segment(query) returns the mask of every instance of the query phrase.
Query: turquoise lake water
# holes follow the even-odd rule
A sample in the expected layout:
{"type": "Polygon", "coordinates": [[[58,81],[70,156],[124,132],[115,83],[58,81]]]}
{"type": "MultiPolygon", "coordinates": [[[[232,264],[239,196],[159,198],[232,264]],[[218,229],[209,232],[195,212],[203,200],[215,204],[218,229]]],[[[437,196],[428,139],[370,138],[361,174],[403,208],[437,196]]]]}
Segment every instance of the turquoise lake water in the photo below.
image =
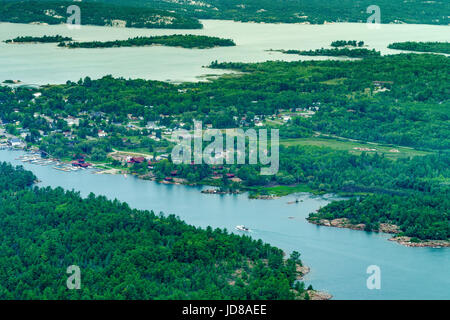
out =
{"type": "MultiPolygon", "coordinates": [[[[127,202],[133,207],[178,215],[182,219],[193,225],[204,227],[208,226],[225,228],[236,233],[235,226],[243,224],[251,228],[251,236],[281,248],[288,253],[294,250],[299,251],[305,264],[311,267],[311,272],[306,278],[306,282],[312,284],[315,288],[329,292],[337,299],[450,299],[450,248],[409,248],[387,240],[389,235],[318,226],[308,223],[305,219],[308,214],[327,204],[334,196],[315,197],[305,193],[298,197],[304,201],[297,204],[287,204],[294,199],[293,195],[274,200],[249,200],[246,194],[238,195],[210,195],[200,193],[201,188],[162,184],[137,179],[131,176],[93,174],[89,171],[68,173],[55,170],[47,166],[24,164],[25,169],[32,170],[41,181],[40,186],[58,186],[79,191],[84,197],[91,192],[127,202]],[[366,268],[371,265],[378,265],[381,269],[381,290],[368,290],[366,284],[366,268]]],[[[24,163],[15,160],[21,152],[2,150],[0,154],[0,160],[20,164],[24,163]]]]}

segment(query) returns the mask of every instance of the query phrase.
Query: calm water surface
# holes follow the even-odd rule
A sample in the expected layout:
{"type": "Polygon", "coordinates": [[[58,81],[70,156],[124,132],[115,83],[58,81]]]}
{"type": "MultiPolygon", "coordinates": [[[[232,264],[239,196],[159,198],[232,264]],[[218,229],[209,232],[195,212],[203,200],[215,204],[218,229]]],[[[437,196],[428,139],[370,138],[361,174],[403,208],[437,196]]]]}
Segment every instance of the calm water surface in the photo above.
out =
{"type": "MultiPolygon", "coordinates": [[[[307,194],[300,194],[300,204],[287,204],[295,198],[290,196],[275,200],[251,200],[245,195],[209,195],[200,193],[201,188],[161,184],[118,175],[97,175],[87,171],[68,173],[55,170],[50,167],[24,164],[25,168],[34,172],[41,181],[40,186],[58,186],[79,191],[84,197],[91,192],[128,202],[132,207],[177,215],[184,220],[193,225],[204,227],[208,226],[225,228],[234,232],[236,225],[243,224],[250,227],[252,237],[261,239],[288,252],[296,250],[302,254],[302,259],[312,270],[305,280],[316,288],[332,293],[336,299],[450,299],[450,249],[420,248],[408,248],[387,240],[390,235],[315,226],[305,220],[308,214],[329,203],[334,196],[315,197],[307,194]],[[369,265],[378,265],[381,269],[381,290],[368,290],[366,286],[366,270],[369,265]]],[[[18,164],[23,164],[15,159],[22,153],[3,150],[0,153],[0,161],[6,161],[18,164]]]]}
{"type": "Polygon", "coordinates": [[[239,62],[259,62],[269,60],[280,60],[291,61],[300,59],[319,60],[324,57],[305,57],[265,51],[271,49],[303,49],[308,50],[329,46],[333,40],[364,40],[370,49],[375,48],[384,54],[395,53],[400,51],[387,49],[387,44],[398,41],[448,41],[449,33],[449,26],[409,25],[382,25],[379,30],[368,29],[366,24],[358,23],[345,23],[321,25],[243,23],[217,20],[203,20],[204,30],[178,30],[117,28],[92,26],[82,26],[80,30],[70,30],[64,25],[48,26],[21,24],[0,23],[0,80],[13,79],[35,84],[64,83],[68,80],[76,81],[87,76],[95,79],[109,74],[116,76],[178,82],[183,81],[197,81],[210,74],[219,74],[230,71],[211,70],[203,67],[215,60],[239,62]],[[233,39],[238,46],[200,50],[158,46],[144,47],[93,49],[76,49],[58,48],[56,44],[4,44],[4,40],[27,35],[32,36],[53,35],[58,34],[71,37],[75,40],[82,41],[127,39],[131,37],[188,33],[220,37],[233,39]]]}

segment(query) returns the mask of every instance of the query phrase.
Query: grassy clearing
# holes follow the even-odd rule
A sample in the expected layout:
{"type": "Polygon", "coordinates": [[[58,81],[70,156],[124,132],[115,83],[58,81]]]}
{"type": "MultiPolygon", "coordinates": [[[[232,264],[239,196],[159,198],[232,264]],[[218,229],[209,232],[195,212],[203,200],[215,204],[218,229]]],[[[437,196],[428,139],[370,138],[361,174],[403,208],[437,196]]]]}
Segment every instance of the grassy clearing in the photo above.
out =
{"type": "Polygon", "coordinates": [[[422,151],[407,147],[392,146],[382,145],[374,143],[368,143],[352,141],[347,141],[334,139],[316,138],[299,138],[297,139],[285,139],[280,141],[280,144],[286,146],[298,146],[296,145],[309,146],[326,147],[338,150],[348,151],[351,153],[359,155],[363,152],[370,153],[377,152],[380,154],[384,154],[387,158],[394,159],[418,156],[424,156],[432,152],[422,151]]]}
{"type": "Polygon", "coordinates": [[[280,197],[295,193],[306,192],[313,193],[317,193],[305,184],[299,184],[294,186],[284,186],[260,187],[251,187],[245,188],[250,192],[252,197],[256,197],[262,195],[271,195],[275,196],[280,197]]]}

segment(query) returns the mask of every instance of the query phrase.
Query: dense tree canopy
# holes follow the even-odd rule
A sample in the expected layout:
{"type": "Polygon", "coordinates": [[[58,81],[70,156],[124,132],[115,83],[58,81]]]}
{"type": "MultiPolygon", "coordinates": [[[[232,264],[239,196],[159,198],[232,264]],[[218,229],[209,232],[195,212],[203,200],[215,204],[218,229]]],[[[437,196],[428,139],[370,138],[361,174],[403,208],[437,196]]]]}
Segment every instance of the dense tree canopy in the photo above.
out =
{"type": "Polygon", "coordinates": [[[130,38],[127,40],[120,40],[101,42],[97,41],[89,42],[72,42],[66,43],[60,42],[59,47],[78,48],[100,48],[123,47],[158,45],[170,46],[188,48],[197,48],[201,49],[210,48],[221,46],[236,46],[232,39],[222,39],[217,37],[213,37],[193,35],[167,35],[163,36],[142,37],[130,38]]]}
{"type": "Polygon", "coordinates": [[[229,19],[242,21],[297,23],[308,22],[316,24],[322,24],[326,22],[366,22],[373,12],[366,10],[372,5],[379,6],[381,13],[381,23],[388,23],[444,24],[449,24],[448,10],[448,2],[444,0],[428,1],[414,0],[408,1],[407,6],[403,0],[379,0],[375,3],[371,0],[361,0],[357,1],[351,0],[291,0],[287,1],[277,0],[207,0],[191,2],[183,1],[145,0],[100,0],[105,2],[158,8],[182,11],[189,15],[202,19],[229,19]]]}
{"type": "Polygon", "coordinates": [[[391,223],[399,226],[403,235],[420,239],[447,240],[450,238],[450,218],[449,214],[450,202],[450,195],[448,187],[446,191],[429,193],[430,194],[415,193],[409,196],[372,195],[350,200],[333,202],[321,209],[316,213],[310,215],[308,219],[325,219],[348,218],[352,224],[357,224],[362,223],[366,225],[366,230],[379,230],[379,223],[391,223]]]}
{"type": "Polygon", "coordinates": [[[157,215],[153,212],[130,209],[128,205],[91,194],[83,200],[78,193],[61,189],[29,187],[35,177],[29,172],[1,163],[0,171],[0,299],[286,299],[301,298],[305,285],[298,283],[293,290],[293,284],[297,275],[296,266],[301,263],[295,251],[290,259],[284,260],[282,250],[244,236],[233,235],[224,230],[208,228],[202,229],[188,225],[174,216],[157,215]],[[68,290],[66,286],[67,275],[66,268],[75,264],[81,268],[81,290],[68,290]]]}
{"type": "Polygon", "coordinates": [[[401,42],[399,43],[393,43],[388,45],[388,48],[401,50],[405,50],[423,52],[428,52],[443,53],[450,54],[450,42],[401,42]]]}
{"type": "Polygon", "coordinates": [[[60,35],[50,36],[45,35],[41,37],[27,36],[20,36],[13,39],[9,39],[4,42],[9,43],[36,43],[34,42],[43,43],[56,43],[64,41],[72,41],[72,37],[65,37],[60,35]]]}
{"type": "Polygon", "coordinates": [[[84,25],[90,25],[111,26],[124,24],[125,27],[142,28],[163,28],[186,29],[199,29],[203,26],[197,19],[188,17],[175,13],[162,10],[124,6],[120,6],[91,2],[80,2],[74,3],[67,1],[12,1],[2,0],[0,3],[0,21],[18,23],[30,23],[35,22],[51,24],[57,24],[66,23],[71,14],[67,14],[67,10],[70,5],[77,5],[82,13],[82,17],[80,23],[84,25]]]}
{"type": "Polygon", "coordinates": [[[344,48],[332,48],[334,49],[320,48],[322,49],[310,50],[282,50],[280,51],[286,54],[296,54],[306,56],[341,56],[353,58],[360,58],[377,56],[381,55],[379,51],[375,51],[374,49],[370,50],[365,48],[354,49],[344,48]]]}

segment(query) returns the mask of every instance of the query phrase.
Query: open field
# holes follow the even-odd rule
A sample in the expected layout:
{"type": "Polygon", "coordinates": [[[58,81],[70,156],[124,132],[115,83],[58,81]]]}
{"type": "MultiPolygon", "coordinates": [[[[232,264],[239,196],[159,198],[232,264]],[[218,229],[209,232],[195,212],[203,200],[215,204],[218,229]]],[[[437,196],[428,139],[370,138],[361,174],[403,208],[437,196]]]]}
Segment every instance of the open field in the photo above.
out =
{"type": "Polygon", "coordinates": [[[249,191],[253,194],[253,197],[257,197],[263,195],[272,195],[278,197],[280,197],[295,193],[307,192],[312,193],[317,193],[305,184],[297,184],[299,185],[287,186],[281,186],[283,185],[268,187],[249,187],[245,189],[249,191]]]}
{"type": "Polygon", "coordinates": [[[281,140],[279,144],[286,146],[295,146],[299,145],[306,146],[328,147],[337,150],[345,150],[358,155],[364,152],[370,153],[377,152],[380,154],[384,154],[387,158],[395,159],[407,157],[422,156],[429,154],[432,152],[418,150],[408,147],[390,146],[373,143],[368,143],[352,141],[347,141],[335,139],[329,139],[317,137],[318,138],[309,138],[287,139],[281,140]]]}

